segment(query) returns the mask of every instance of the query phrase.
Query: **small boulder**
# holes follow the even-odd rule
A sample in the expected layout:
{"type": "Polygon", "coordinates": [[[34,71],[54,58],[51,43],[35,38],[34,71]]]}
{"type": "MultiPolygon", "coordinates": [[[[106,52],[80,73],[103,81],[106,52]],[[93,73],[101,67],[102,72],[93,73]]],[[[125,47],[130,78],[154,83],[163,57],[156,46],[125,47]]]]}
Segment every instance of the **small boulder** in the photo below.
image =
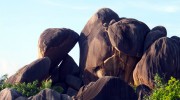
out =
{"type": "Polygon", "coordinates": [[[79,90],[82,85],[82,80],[80,78],[70,75],[69,74],[66,78],[66,83],[71,87],[76,90],[79,90]]]}
{"type": "Polygon", "coordinates": [[[70,87],[67,89],[67,95],[71,96],[71,97],[77,94],[78,91],[70,87]]]}
{"type": "Polygon", "coordinates": [[[42,90],[37,94],[34,96],[28,98],[28,99],[35,100],[60,100],[60,93],[57,92],[53,90],[47,88],[47,89],[42,90]]]}
{"type": "Polygon", "coordinates": [[[45,89],[41,91],[36,95],[28,98],[28,99],[33,100],[73,100],[67,95],[63,95],[53,90],[49,89],[45,89]]]}
{"type": "Polygon", "coordinates": [[[138,100],[145,100],[143,99],[144,97],[145,96],[150,96],[151,93],[151,89],[147,86],[142,84],[136,87],[136,93],[138,96],[138,100]]]}
{"type": "Polygon", "coordinates": [[[16,100],[28,100],[28,98],[21,96],[15,99],[16,100]]]}
{"type": "Polygon", "coordinates": [[[161,26],[157,26],[155,27],[147,34],[144,44],[144,52],[157,40],[162,37],[166,37],[167,36],[167,32],[165,27],[161,26]]]}
{"type": "Polygon", "coordinates": [[[59,100],[72,100],[72,99],[69,95],[65,94],[61,94],[61,99],[59,100]]]}
{"type": "Polygon", "coordinates": [[[22,95],[19,93],[14,89],[8,88],[6,88],[1,91],[0,92],[0,100],[14,100],[22,95]]]}

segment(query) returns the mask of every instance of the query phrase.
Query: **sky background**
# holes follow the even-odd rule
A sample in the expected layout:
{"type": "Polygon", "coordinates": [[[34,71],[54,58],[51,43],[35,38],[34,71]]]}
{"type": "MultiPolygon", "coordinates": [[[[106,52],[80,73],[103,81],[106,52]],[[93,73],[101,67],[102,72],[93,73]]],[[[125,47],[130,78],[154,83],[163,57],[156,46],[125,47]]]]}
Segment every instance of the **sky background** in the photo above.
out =
{"type": "MultiPolygon", "coordinates": [[[[149,1],[145,0],[135,0],[131,1],[125,0],[105,0],[107,1],[99,0],[94,1],[92,0],[32,0],[0,0],[0,76],[5,74],[12,75],[19,69],[25,65],[28,64],[37,59],[38,51],[37,45],[39,36],[45,29],[50,28],[69,28],[75,31],[79,34],[90,17],[99,9],[105,7],[110,8],[114,11],[121,17],[134,18],[147,24],[151,29],[156,26],[161,25],[166,27],[168,33],[168,37],[175,35],[180,37],[180,0],[173,0],[166,2],[163,0],[153,0],[149,1]]],[[[76,45],[69,54],[73,57],[75,61],[79,64],[79,46],[77,43],[76,45]]]]}

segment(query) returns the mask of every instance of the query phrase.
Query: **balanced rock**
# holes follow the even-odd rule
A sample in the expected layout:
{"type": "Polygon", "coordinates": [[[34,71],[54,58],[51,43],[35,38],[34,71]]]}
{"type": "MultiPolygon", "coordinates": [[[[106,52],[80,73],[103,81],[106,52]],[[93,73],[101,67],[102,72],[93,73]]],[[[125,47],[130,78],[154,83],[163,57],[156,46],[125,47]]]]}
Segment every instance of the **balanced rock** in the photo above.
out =
{"type": "Polygon", "coordinates": [[[129,85],[119,78],[116,77],[106,76],[104,77],[103,77],[99,79],[95,82],[90,83],[87,85],[82,87],[79,91],[77,95],[73,96],[73,99],[76,100],[137,100],[137,95],[136,95],[134,90],[129,85]]]}
{"type": "Polygon", "coordinates": [[[51,63],[49,58],[47,57],[42,57],[44,58],[40,58],[25,66],[19,70],[18,71],[17,73],[13,75],[9,78],[8,78],[6,82],[9,83],[13,84],[21,82],[26,82],[26,83],[35,81],[36,80],[41,81],[47,77],[49,73],[50,66],[50,62],[51,63]]]}
{"type": "Polygon", "coordinates": [[[180,73],[179,75],[180,69],[180,41],[179,43],[180,39],[179,37],[170,38],[166,37],[162,37],[154,42],[150,47],[144,54],[143,56],[136,66],[136,67],[133,73],[133,77],[135,82],[135,85],[139,85],[142,84],[146,85],[152,89],[154,88],[154,75],[156,74],[160,75],[160,77],[164,78],[165,81],[169,80],[171,76],[175,77],[176,79],[180,79],[180,73]]]}
{"type": "Polygon", "coordinates": [[[46,29],[41,35],[39,39],[38,45],[39,49],[39,55],[40,59],[42,57],[49,57],[51,60],[51,70],[50,68],[51,72],[57,65],[58,67],[58,65],[67,54],[74,46],[77,43],[79,36],[77,33],[72,30],[64,28],[48,28],[50,29],[46,29]]]}
{"type": "Polygon", "coordinates": [[[0,92],[0,100],[14,100],[20,96],[22,95],[19,93],[14,89],[8,88],[6,88],[1,91],[0,92]]]}

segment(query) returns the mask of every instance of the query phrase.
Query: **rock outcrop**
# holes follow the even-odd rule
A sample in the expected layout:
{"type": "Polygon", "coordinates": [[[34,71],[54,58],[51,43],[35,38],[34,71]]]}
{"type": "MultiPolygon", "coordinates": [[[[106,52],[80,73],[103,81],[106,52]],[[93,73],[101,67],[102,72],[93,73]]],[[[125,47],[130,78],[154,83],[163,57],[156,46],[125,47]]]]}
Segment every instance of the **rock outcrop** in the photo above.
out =
{"type": "MultiPolygon", "coordinates": [[[[40,35],[38,43],[38,59],[18,70],[17,73],[8,78],[5,83],[15,84],[24,82],[27,83],[39,80],[37,85],[40,89],[38,94],[30,97],[24,97],[19,93],[16,90],[7,88],[1,91],[0,92],[0,100],[73,100],[122,100],[142,100],[144,95],[150,95],[151,91],[154,87],[154,78],[155,74],[158,74],[166,81],[172,76],[180,80],[180,39],[177,35],[168,39],[166,28],[162,26],[157,26],[150,30],[146,24],[136,19],[130,18],[120,17],[112,10],[108,8],[102,8],[93,15],[86,24],[81,32],[80,36],[73,30],[65,28],[48,28],[40,35]],[[78,66],[72,57],[68,54],[78,41],[79,42],[80,50],[80,61],[78,66]],[[53,84],[49,83],[45,85],[52,85],[51,89],[45,89],[41,91],[40,87],[43,80],[50,80],[51,78],[53,84]],[[62,95],[54,90],[58,90],[60,85],[63,89],[62,95]],[[136,91],[131,87],[133,85],[137,86],[136,91]]],[[[0,82],[0,85],[3,84],[4,80],[0,82]]]]}

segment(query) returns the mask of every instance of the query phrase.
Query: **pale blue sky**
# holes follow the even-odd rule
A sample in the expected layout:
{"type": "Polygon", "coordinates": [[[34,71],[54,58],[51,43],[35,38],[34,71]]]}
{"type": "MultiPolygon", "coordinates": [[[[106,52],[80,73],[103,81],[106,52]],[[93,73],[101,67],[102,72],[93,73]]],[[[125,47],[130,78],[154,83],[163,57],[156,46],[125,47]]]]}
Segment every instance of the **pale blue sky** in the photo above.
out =
{"type": "MultiPolygon", "coordinates": [[[[6,73],[10,75],[16,72],[20,68],[29,63],[37,59],[37,47],[38,39],[41,33],[47,28],[63,28],[63,27],[72,29],[78,33],[80,33],[86,23],[91,16],[99,9],[103,7],[107,7],[113,10],[121,17],[125,17],[134,18],[144,22],[151,28],[152,28],[158,25],[162,25],[166,27],[169,37],[173,35],[180,36],[180,0],[175,0],[168,2],[163,1],[165,0],[153,0],[149,1],[145,0],[135,0],[131,1],[125,0],[107,0],[105,1],[101,0],[97,1],[89,0],[63,0],[65,1],[59,0],[0,0],[0,76],[6,73]]],[[[77,44],[74,49],[70,53],[70,54],[78,64],[79,62],[79,49],[77,44]]]]}

